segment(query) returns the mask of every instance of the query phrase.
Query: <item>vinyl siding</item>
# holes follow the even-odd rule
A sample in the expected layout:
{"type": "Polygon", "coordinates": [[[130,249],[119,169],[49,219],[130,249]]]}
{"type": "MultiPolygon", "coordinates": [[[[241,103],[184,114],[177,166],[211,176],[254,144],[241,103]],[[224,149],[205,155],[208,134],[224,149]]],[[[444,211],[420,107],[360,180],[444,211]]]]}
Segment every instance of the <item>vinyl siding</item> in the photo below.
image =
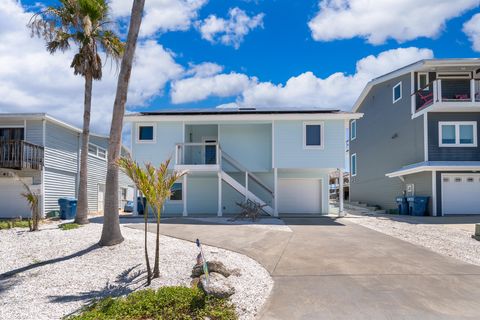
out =
{"type": "Polygon", "coordinates": [[[34,120],[30,121],[30,120],[26,122],[26,126],[25,139],[28,142],[38,145],[43,145],[43,121],[41,120],[34,120]]]}
{"type": "Polygon", "coordinates": [[[220,143],[222,150],[244,166],[250,171],[257,172],[269,172],[272,168],[272,139],[271,124],[223,124],[219,126],[220,143]]]}
{"type": "Polygon", "coordinates": [[[323,139],[324,143],[323,149],[305,149],[303,140],[304,136],[304,121],[275,121],[274,126],[274,137],[275,141],[274,154],[274,166],[278,168],[345,168],[346,134],[344,120],[329,120],[323,121],[324,127],[323,131],[324,135],[323,139]]]}
{"type": "Polygon", "coordinates": [[[479,138],[480,129],[479,125],[480,119],[480,113],[476,112],[460,112],[456,113],[448,112],[442,113],[430,112],[428,115],[428,137],[429,143],[428,145],[429,161],[480,161],[480,145],[476,147],[439,147],[439,135],[438,122],[445,121],[477,121],[477,144],[480,143],[479,138]]]}
{"type": "Polygon", "coordinates": [[[136,123],[133,123],[132,130],[133,143],[132,152],[135,156],[135,160],[142,164],[148,162],[150,162],[157,166],[168,158],[172,158],[171,168],[172,166],[172,169],[175,161],[175,144],[183,142],[183,126],[182,122],[163,122],[155,124],[156,128],[156,143],[135,143],[136,131],[136,123]]]}
{"type": "Polygon", "coordinates": [[[78,154],[80,147],[79,134],[47,121],[46,128],[45,164],[47,168],[55,169],[71,173],[76,173],[78,170],[78,154]]]}
{"type": "Polygon", "coordinates": [[[363,118],[357,120],[357,138],[350,142],[350,154],[357,154],[357,175],[351,178],[350,191],[350,200],[355,201],[360,201],[390,209],[396,208],[395,197],[402,194],[405,187],[399,178],[388,178],[384,174],[395,171],[404,166],[418,162],[424,161],[424,146],[423,117],[411,119],[410,73],[374,86],[359,108],[358,112],[364,113],[363,118]],[[392,104],[392,87],[402,81],[402,100],[392,104]]]}
{"type": "Polygon", "coordinates": [[[59,197],[76,197],[76,174],[73,172],[68,172],[55,169],[51,168],[45,168],[44,176],[45,199],[45,213],[52,211],[59,210],[58,201],[59,197]]]}
{"type": "Polygon", "coordinates": [[[429,198],[428,211],[431,216],[432,212],[432,172],[422,172],[418,173],[405,176],[405,184],[414,184],[414,192],[416,196],[427,196],[431,198],[429,198]]]}

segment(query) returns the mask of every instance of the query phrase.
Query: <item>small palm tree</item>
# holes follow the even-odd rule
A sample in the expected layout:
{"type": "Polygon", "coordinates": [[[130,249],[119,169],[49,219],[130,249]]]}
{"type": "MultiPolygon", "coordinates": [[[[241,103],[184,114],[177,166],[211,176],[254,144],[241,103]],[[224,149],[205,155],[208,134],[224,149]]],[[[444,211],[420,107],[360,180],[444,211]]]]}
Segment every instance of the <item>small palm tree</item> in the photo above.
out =
{"type": "Polygon", "coordinates": [[[80,224],[88,223],[87,169],[92,91],[93,80],[100,80],[102,76],[102,60],[98,50],[99,46],[107,57],[117,62],[124,52],[124,45],[114,32],[105,28],[108,23],[108,5],[105,0],[59,0],[61,5],[49,7],[34,15],[28,25],[34,35],[45,38],[47,50],[52,54],[58,51],[67,51],[73,43],[78,47],[78,51],[74,56],[70,66],[74,71],[74,75],[80,75],[85,78],[84,108],[79,187],[77,214],[74,222],[80,224]]]}
{"type": "Polygon", "coordinates": [[[159,244],[160,232],[159,228],[160,224],[161,213],[164,203],[171,195],[171,190],[175,182],[179,180],[182,176],[186,174],[186,171],[174,171],[170,173],[168,169],[171,160],[169,159],[164,162],[157,168],[150,164],[146,164],[145,168],[141,168],[138,164],[131,159],[123,157],[119,159],[118,165],[135,184],[137,188],[143,195],[146,199],[148,204],[154,211],[156,218],[156,241],[154,267],[152,275],[148,256],[147,243],[148,209],[144,211],[145,237],[145,254],[147,269],[147,285],[149,285],[152,278],[159,278],[159,244]]]}
{"type": "Polygon", "coordinates": [[[29,220],[29,227],[30,231],[38,231],[39,224],[40,218],[39,209],[38,204],[39,206],[39,195],[30,189],[30,187],[26,184],[22,182],[26,191],[21,194],[26,200],[28,203],[30,207],[31,211],[31,223],[32,221],[31,225],[29,220]]]}

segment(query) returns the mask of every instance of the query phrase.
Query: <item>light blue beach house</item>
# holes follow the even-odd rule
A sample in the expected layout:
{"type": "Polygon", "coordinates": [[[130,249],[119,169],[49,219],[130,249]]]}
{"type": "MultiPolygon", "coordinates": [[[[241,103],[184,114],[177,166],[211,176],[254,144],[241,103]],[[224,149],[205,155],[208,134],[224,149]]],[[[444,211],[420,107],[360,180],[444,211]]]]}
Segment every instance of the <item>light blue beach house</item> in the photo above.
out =
{"type": "Polygon", "coordinates": [[[346,129],[350,120],[360,118],[361,114],[344,112],[337,110],[311,109],[293,109],[215,108],[217,109],[175,110],[131,114],[126,116],[126,121],[132,123],[132,156],[139,163],[150,162],[157,165],[168,158],[172,158],[171,169],[188,170],[188,174],[174,186],[171,198],[165,204],[164,213],[168,215],[193,215],[210,214],[219,216],[238,213],[240,208],[235,204],[249,199],[265,205],[264,211],[273,216],[289,214],[329,214],[329,176],[332,172],[345,170],[346,144],[346,129]]]}

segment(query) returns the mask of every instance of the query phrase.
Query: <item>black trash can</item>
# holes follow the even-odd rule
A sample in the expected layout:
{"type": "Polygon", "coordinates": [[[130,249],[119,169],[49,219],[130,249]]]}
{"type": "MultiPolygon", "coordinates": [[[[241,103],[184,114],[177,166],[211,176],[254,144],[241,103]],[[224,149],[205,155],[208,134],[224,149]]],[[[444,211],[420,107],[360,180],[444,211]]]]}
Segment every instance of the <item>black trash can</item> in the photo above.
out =
{"type": "Polygon", "coordinates": [[[407,198],[402,196],[398,196],[397,198],[396,196],[396,202],[398,206],[398,213],[401,215],[408,215],[409,213],[409,208],[407,200],[407,198]]]}
{"type": "Polygon", "coordinates": [[[427,215],[428,202],[429,198],[430,197],[424,196],[410,196],[412,197],[407,197],[407,199],[409,207],[409,213],[414,216],[423,216],[427,215]]]}
{"type": "Polygon", "coordinates": [[[139,215],[143,215],[146,209],[147,205],[146,197],[142,197],[138,196],[137,199],[137,212],[139,215]]]}
{"type": "Polygon", "coordinates": [[[58,203],[60,207],[60,219],[65,220],[75,219],[77,208],[77,199],[70,197],[66,197],[64,198],[60,198],[58,199],[58,203]]]}

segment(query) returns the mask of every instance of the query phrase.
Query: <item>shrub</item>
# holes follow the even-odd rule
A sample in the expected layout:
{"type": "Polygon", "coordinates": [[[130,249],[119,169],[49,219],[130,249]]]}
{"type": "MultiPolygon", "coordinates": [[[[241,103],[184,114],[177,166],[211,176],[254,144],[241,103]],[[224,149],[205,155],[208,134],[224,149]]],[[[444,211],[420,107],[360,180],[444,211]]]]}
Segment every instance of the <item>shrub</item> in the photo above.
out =
{"type": "Polygon", "coordinates": [[[29,221],[27,220],[0,220],[0,230],[13,228],[17,227],[18,228],[29,228],[29,221]]]}
{"type": "Polygon", "coordinates": [[[202,291],[196,288],[178,287],[164,287],[155,291],[150,289],[138,291],[130,294],[126,297],[116,298],[107,297],[96,302],[82,311],[81,314],[72,316],[67,319],[74,320],[119,320],[123,319],[136,320],[144,319],[187,320],[201,320],[205,319],[218,320],[232,320],[237,319],[233,305],[225,299],[220,299],[205,295],[202,291]]]}
{"type": "Polygon", "coordinates": [[[68,230],[75,229],[79,227],[80,227],[80,225],[75,223],[63,223],[65,224],[61,224],[60,223],[59,228],[65,231],[68,230]]]}

